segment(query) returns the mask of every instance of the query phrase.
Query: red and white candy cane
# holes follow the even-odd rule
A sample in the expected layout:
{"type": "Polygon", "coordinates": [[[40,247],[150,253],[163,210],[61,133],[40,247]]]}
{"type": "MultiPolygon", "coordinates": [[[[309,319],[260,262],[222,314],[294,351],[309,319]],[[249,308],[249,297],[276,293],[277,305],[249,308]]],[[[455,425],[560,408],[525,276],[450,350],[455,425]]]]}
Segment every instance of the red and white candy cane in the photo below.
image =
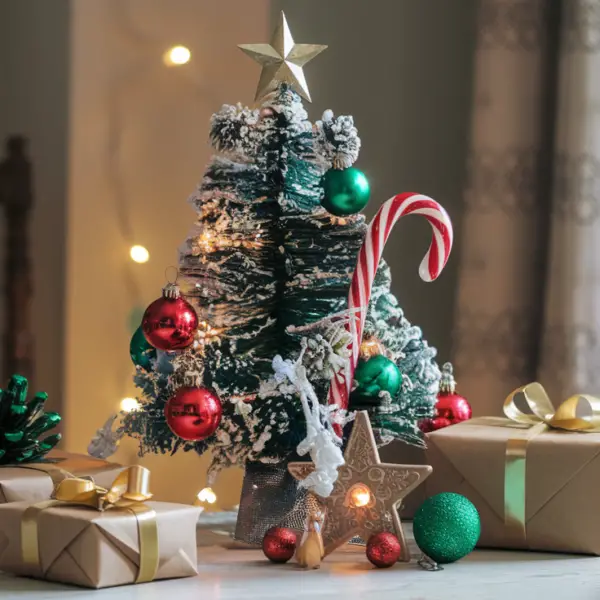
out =
{"type": "Polygon", "coordinates": [[[353,311],[348,326],[351,336],[351,355],[349,369],[341,376],[333,377],[330,389],[329,403],[346,409],[356,366],[358,361],[363,331],[373,283],[385,244],[395,223],[403,216],[415,214],[424,216],[432,226],[433,232],[432,242],[419,268],[420,277],[427,282],[435,280],[443,269],[448,259],[453,244],[453,230],[449,216],[441,205],[430,197],[415,193],[403,193],[393,197],[383,204],[369,226],[363,245],[360,250],[349,293],[348,308],[353,311]]]}

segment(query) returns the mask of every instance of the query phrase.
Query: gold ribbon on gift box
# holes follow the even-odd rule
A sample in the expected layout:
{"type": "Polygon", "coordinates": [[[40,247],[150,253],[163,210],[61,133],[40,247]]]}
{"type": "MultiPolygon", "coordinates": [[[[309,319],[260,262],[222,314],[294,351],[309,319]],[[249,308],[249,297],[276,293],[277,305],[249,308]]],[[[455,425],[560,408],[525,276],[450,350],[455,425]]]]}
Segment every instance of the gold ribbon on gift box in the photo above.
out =
{"type": "Polygon", "coordinates": [[[35,462],[33,463],[21,463],[0,465],[0,468],[19,468],[32,470],[46,473],[51,479],[54,486],[58,485],[63,479],[75,477],[71,473],[56,466],[57,463],[35,462]]]}
{"type": "Polygon", "coordinates": [[[531,426],[525,437],[508,439],[506,448],[505,465],[504,498],[505,524],[512,532],[523,540],[526,540],[526,461],[528,444],[533,438],[547,430],[552,429],[583,433],[588,432],[600,432],[600,399],[589,395],[576,395],[569,397],[556,410],[542,384],[535,382],[516,389],[506,398],[503,408],[505,416],[514,422],[531,426]],[[521,393],[531,413],[525,413],[517,405],[515,400],[521,393]],[[585,403],[589,406],[590,415],[584,417],[578,416],[578,408],[585,403]]]}
{"type": "Polygon", "coordinates": [[[47,508],[65,506],[85,506],[99,511],[114,510],[124,510],[132,513],[136,519],[139,539],[140,559],[136,584],[152,581],[156,575],[159,560],[158,549],[158,531],[155,511],[143,503],[152,498],[149,485],[150,473],[148,469],[136,465],[122,471],[108,490],[95,485],[91,480],[73,477],[65,479],[56,486],[52,500],[35,504],[26,509],[23,515],[21,525],[21,538],[22,558],[24,563],[40,570],[38,515],[47,508]]]}

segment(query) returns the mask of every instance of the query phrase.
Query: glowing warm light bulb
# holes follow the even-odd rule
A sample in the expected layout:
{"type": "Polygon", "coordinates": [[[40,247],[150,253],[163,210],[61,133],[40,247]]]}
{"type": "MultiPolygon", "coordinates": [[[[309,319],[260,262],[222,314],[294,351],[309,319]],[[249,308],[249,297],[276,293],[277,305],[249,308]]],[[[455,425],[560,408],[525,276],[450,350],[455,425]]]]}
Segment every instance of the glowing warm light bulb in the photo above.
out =
{"type": "Polygon", "coordinates": [[[178,45],[171,48],[165,53],[164,57],[164,61],[167,66],[178,66],[186,64],[190,61],[191,57],[191,52],[186,46],[178,45]]]}
{"type": "Polygon", "coordinates": [[[359,508],[365,507],[369,505],[371,501],[371,493],[368,487],[363,485],[357,485],[351,492],[351,502],[354,507],[359,508]]]}
{"type": "Polygon", "coordinates": [[[133,245],[130,250],[130,256],[133,261],[137,263],[144,263],[148,262],[149,258],[149,252],[144,246],[138,245],[133,245]]]}
{"type": "Polygon", "coordinates": [[[208,487],[201,490],[197,495],[197,501],[212,504],[216,503],[217,497],[214,491],[209,487],[208,487]]]}
{"type": "Polygon", "coordinates": [[[140,408],[140,403],[134,398],[128,397],[121,400],[120,407],[122,411],[127,413],[135,411],[140,408]]]}

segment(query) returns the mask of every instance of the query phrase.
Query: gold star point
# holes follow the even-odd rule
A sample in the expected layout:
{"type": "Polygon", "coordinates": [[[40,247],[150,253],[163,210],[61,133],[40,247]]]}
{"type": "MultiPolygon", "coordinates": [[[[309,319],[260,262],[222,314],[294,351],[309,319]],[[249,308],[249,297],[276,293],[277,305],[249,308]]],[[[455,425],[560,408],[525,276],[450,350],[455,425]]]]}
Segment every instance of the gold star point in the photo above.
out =
{"type": "Polygon", "coordinates": [[[262,65],[262,69],[255,100],[258,101],[277,88],[280,83],[288,83],[290,87],[308,101],[312,101],[303,69],[306,64],[328,47],[326,45],[306,44],[296,44],[289,28],[285,14],[281,11],[280,20],[273,34],[270,44],[245,44],[239,45],[240,49],[258,63],[262,65]]]}
{"type": "MultiPolygon", "coordinates": [[[[338,471],[338,478],[329,497],[320,499],[326,510],[326,517],[322,533],[326,556],[330,553],[357,535],[366,541],[373,534],[385,531],[395,532],[400,542],[403,561],[410,561],[410,556],[398,510],[398,504],[430,475],[432,468],[427,465],[399,465],[380,462],[379,455],[367,412],[357,413],[344,455],[345,463],[338,471]],[[357,507],[352,501],[352,494],[356,489],[364,493],[365,487],[368,493],[363,506],[357,507]]],[[[310,462],[297,462],[288,464],[288,469],[292,476],[301,482],[314,470],[314,464],[310,462]]]]}

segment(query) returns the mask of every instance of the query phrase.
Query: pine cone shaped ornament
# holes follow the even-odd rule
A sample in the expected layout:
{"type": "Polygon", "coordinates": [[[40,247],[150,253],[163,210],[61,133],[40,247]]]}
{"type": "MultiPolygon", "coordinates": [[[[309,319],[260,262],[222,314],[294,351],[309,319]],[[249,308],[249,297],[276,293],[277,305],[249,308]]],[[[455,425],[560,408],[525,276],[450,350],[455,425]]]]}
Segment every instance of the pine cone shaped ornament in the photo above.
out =
{"type": "Polygon", "coordinates": [[[49,435],[42,439],[42,435],[57,426],[61,420],[60,414],[53,412],[44,412],[44,405],[48,397],[47,393],[41,392],[36,394],[33,399],[27,401],[28,382],[26,378],[18,375],[13,375],[10,380],[6,389],[0,391],[0,465],[39,461],[60,441],[61,437],[59,433],[49,435]]]}

